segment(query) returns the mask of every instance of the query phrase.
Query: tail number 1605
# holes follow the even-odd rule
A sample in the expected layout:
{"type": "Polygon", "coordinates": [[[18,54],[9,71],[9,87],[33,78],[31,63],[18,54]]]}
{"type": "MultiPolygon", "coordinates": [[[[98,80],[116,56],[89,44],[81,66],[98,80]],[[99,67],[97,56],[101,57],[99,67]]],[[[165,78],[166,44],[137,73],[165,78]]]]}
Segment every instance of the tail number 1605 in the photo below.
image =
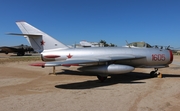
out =
{"type": "Polygon", "coordinates": [[[152,54],[152,61],[165,61],[166,57],[165,59],[165,54],[152,54]]]}

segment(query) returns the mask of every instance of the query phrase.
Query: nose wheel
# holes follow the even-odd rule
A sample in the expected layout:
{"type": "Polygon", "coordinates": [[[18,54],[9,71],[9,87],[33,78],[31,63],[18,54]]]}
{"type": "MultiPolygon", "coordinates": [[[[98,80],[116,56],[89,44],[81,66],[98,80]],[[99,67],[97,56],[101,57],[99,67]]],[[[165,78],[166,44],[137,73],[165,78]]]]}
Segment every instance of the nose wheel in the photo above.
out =
{"type": "Polygon", "coordinates": [[[151,78],[156,77],[162,78],[162,74],[161,73],[157,73],[158,69],[159,68],[154,68],[155,70],[150,72],[150,77],[153,77],[151,78]]]}
{"type": "Polygon", "coordinates": [[[157,75],[158,68],[154,68],[155,70],[150,72],[150,77],[157,77],[158,73],[157,75]]]}

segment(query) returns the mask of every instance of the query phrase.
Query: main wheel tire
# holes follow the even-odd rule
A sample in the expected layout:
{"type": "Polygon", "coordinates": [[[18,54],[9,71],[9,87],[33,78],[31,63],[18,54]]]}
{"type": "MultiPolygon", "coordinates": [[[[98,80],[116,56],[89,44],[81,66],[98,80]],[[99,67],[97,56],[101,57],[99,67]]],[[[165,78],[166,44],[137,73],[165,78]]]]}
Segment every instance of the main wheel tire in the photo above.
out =
{"type": "Polygon", "coordinates": [[[17,56],[24,56],[25,54],[25,52],[19,52],[18,51],[17,56]]]}
{"type": "Polygon", "coordinates": [[[104,82],[104,80],[108,79],[107,78],[107,76],[103,76],[97,75],[98,80],[101,80],[99,81],[104,82]]]}

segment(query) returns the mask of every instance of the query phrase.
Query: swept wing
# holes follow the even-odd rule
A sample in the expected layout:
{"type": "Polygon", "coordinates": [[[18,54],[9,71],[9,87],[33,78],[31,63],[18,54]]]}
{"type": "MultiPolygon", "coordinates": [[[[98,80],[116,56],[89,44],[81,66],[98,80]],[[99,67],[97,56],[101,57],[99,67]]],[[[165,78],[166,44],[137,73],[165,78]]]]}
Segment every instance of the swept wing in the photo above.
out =
{"type": "Polygon", "coordinates": [[[112,56],[102,57],[98,56],[100,57],[95,56],[97,57],[89,57],[77,58],[73,58],[67,59],[64,61],[58,61],[48,62],[40,63],[30,64],[33,66],[39,66],[46,67],[59,66],[68,65],[83,64],[95,63],[102,62],[108,62],[122,60],[127,60],[138,59],[145,58],[145,56],[141,56],[127,55],[110,55],[112,56]]]}

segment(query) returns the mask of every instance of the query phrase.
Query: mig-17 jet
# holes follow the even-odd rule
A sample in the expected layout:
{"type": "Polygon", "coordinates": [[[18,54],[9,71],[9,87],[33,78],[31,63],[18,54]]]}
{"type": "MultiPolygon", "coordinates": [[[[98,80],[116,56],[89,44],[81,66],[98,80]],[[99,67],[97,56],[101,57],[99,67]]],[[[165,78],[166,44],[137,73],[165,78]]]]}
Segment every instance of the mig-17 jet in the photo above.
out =
{"type": "Polygon", "coordinates": [[[49,67],[54,67],[53,73],[54,72],[55,74],[55,67],[58,66],[83,66],[79,68],[77,70],[90,72],[97,73],[97,76],[100,81],[104,81],[110,73],[111,74],[119,74],[132,72],[135,68],[154,68],[154,70],[150,72],[150,76],[155,77],[158,73],[158,68],[162,68],[169,67],[169,64],[171,64],[173,60],[173,56],[172,51],[167,49],[151,48],[142,48],[120,47],[100,47],[78,48],[70,48],[64,44],[47,34],[38,29],[24,21],[19,21],[21,22],[16,22],[17,26],[18,26],[22,33],[23,34],[11,33],[9,34],[11,35],[15,35],[24,36],[29,42],[35,51],[40,52],[41,54],[42,63],[37,63],[31,64],[32,66],[49,67]]]}

